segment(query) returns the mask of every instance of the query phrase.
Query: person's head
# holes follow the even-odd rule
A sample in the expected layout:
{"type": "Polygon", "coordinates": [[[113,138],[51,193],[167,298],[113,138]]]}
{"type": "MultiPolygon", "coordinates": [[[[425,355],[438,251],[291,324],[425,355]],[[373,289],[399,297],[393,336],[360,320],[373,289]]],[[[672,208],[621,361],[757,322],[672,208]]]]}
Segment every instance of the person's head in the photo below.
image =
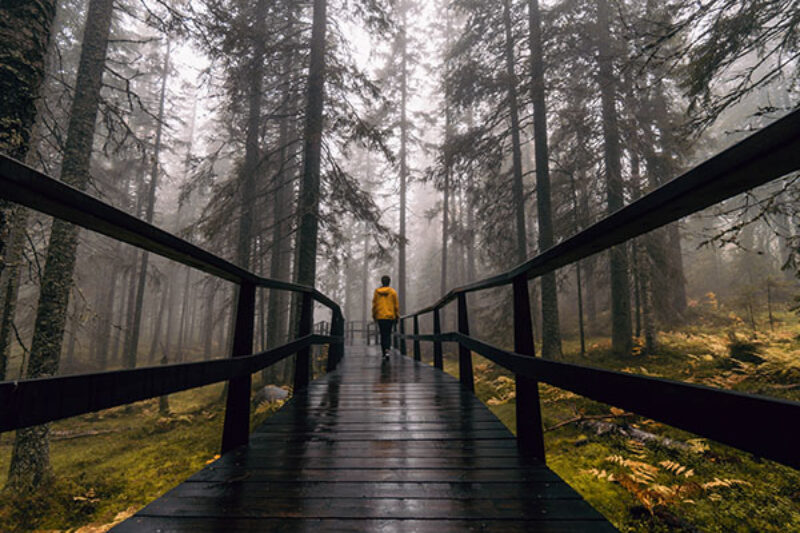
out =
{"type": "Polygon", "coordinates": [[[391,279],[388,275],[384,275],[381,279],[382,286],[387,287],[385,286],[389,286],[391,279]]]}

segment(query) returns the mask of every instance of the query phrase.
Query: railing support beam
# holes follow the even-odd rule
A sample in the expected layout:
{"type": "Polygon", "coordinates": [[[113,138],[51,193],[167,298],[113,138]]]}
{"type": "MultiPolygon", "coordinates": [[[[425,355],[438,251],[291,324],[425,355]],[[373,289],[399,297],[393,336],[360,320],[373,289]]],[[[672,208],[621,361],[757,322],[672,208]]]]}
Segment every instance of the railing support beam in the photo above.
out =
{"type": "Polygon", "coordinates": [[[398,319],[400,338],[399,336],[400,350],[401,355],[406,356],[407,354],[407,345],[406,340],[403,336],[405,335],[405,324],[403,318],[398,319]]]}
{"type": "MultiPolygon", "coordinates": [[[[442,342],[437,340],[438,341],[434,341],[434,368],[443,369],[443,363],[442,342]]],[[[433,311],[433,323],[434,335],[440,335],[441,331],[440,310],[436,307],[433,311]]]]}
{"type": "MultiPolygon", "coordinates": [[[[304,388],[308,385],[310,377],[310,348],[304,348],[297,353],[295,361],[295,371],[293,383],[293,390],[296,392],[304,388]]],[[[313,310],[314,302],[311,293],[306,292],[302,294],[302,298],[299,329],[298,333],[300,337],[310,334],[313,328],[313,310]]]]}
{"type": "MultiPolygon", "coordinates": [[[[459,342],[459,378],[462,386],[474,393],[474,383],[472,361],[471,351],[459,342]]],[[[469,326],[466,293],[459,293],[458,298],[458,332],[469,337],[469,326]]]]}
{"type": "MultiPolygon", "coordinates": [[[[228,385],[221,451],[223,454],[239,446],[247,444],[249,437],[251,376],[247,375],[230,380],[228,385]]],[[[238,292],[232,352],[232,357],[251,355],[253,349],[255,306],[255,284],[243,283],[238,287],[238,292]]]]}
{"type": "Polygon", "coordinates": [[[335,336],[342,337],[342,340],[329,345],[327,362],[326,367],[326,372],[330,372],[334,371],[342,359],[344,352],[344,347],[345,323],[343,315],[339,312],[333,310],[330,328],[330,335],[335,336]]]}
{"type": "MultiPolygon", "coordinates": [[[[523,455],[545,462],[545,452],[543,438],[541,414],[538,387],[538,382],[530,378],[516,375],[516,420],[518,448],[523,455]]],[[[515,353],[535,357],[535,348],[529,298],[527,277],[524,273],[513,278],[514,339],[515,353]]]]}
{"type": "MultiPolygon", "coordinates": [[[[414,339],[413,343],[414,355],[414,361],[421,361],[421,351],[420,342],[418,339],[414,339]]],[[[414,315],[413,320],[413,331],[414,335],[420,335],[419,328],[419,319],[418,315],[414,315]]]]}

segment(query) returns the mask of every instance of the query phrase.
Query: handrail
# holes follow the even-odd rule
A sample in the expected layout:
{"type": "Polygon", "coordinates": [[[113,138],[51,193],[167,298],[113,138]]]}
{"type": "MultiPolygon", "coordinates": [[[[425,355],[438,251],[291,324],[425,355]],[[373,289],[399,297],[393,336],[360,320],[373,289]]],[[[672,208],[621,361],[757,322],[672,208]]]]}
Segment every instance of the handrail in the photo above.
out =
{"type": "Polygon", "coordinates": [[[713,205],[731,197],[800,169],[800,108],[769,125],[648,194],[624,207],[593,225],[506,272],[451,290],[434,304],[400,318],[406,319],[440,309],[461,294],[510,284],[518,276],[524,274],[531,279],[550,272],[713,205]]]}
{"type": "Polygon", "coordinates": [[[800,113],[798,109],[600,221],[509,271],[452,290],[431,306],[401,317],[401,332],[393,336],[403,352],[407,340],[414,340],[414,359],[420,360],[420,341],[434,342],[434,367],[442,369],[442,342],[456,342],[459,346],[459,379],[468,390],[473,387],[471,351],[475,351],[514,372],[516,376],[518,446],[523,453],[544,461],[545,455],[537,382],[543,381],[598,401],[605,402],[800,469],[799,439],[786,430],[786,420],[800,419],[800,403],[570,364],[535,358],[528,288],[528,280],[607,249],[760,185],[800,169],[800,113]],[[510,284],[513,286],[514,352],[503,350],[470,337],[466,301],[466,293],[510,284]],[[458,333],[441,333],[440,308],[458,297],[458,333]],[[419,315],[433,312],[433,335],[419,335],[419,315]],[[414,320],[414,335],[406,335],[402,326],[408,317],[414,320]]]}
{"type": "Polygon", "coordinates": [[[262,288],[278,289],[302,293],[311,293],[316,301],[340,313],[339,305],[315,288],[297,284],[258,276],[189,242],[110,205],[64,183],[56,180],[10,157],[0,154],[0,197],[102,234],[212,275],[238,284],[249,283],[262,288]]]}
{"type": "Polygon", "coordinates": [[[437,335],[399,335],[405,339],[457,343],[515,373],[605,403],[634,412],[652,419],[749,452],[794,468],[800,468],[800,437],[787,421],[800,419],[800,402],[742,393],[695,384],[531,357],[499,348],[459,332],[450,332],[437,335]],[[729,417],[723,416],[725,412],[735,413],[735,424],[729,417]]]}
{"type": "Polygon", "coordinates": [[[13,430],[63,419],[241,377],[245,377],[274,364],[306,347],[340,341],[342,337],[312,334],[295,340],[273,349],[246,356],[197,362],[183,363],[111,371],[4,382],[0,383],[0,432],[13,430]]]}
{"type": "Polygon", "coordinates": [[[340,306],[315,288],[261,277],[169,233],[124,212],[4,155],[0,155],[0,197],[75,224],[164,257],[238,284],[231,359],[74,376],[51,377],[12,383],[0,382],[0,398],[4,398],[4,411],[0,416],[0,428],[11,429],[58,419],[207,384],[210,372],[215,381],[229,380],[222,439],[222,453],[248,442],[251,376],[247,370],[272,359],[264,354],[296,354],[294,386],[296,391],[308,384],[310,372],[310,346],[325,338],[331,343],[326,368],[329,372],[336,367],[343,356],[344,334],[344,317],[340,306]],[[301,294],[298,340],[265,353],[252,355],[255,311],[255,287],[293,291],[301,294]],[[329,336],[312,335],[314,300],[328,307],[333,311],[329,336]],[[44,397],[59,404],[51,406],[40,403],[44,397]],[[109,399],[96,398],[102,393],[109,395],[109,399]]]}

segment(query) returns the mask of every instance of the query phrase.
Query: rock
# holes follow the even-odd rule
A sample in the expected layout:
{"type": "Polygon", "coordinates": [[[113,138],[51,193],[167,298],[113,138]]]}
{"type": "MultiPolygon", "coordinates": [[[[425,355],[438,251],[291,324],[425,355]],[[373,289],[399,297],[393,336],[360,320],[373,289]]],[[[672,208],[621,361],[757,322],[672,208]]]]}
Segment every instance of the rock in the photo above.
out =
{"type": "Polygon", "coordinates": [[[253,404],[259,405],[266,402],[270,402],[287,399],[289,395],[289,391],[274,385],[267,385],[257,391],[253,397],[253,404]]]}

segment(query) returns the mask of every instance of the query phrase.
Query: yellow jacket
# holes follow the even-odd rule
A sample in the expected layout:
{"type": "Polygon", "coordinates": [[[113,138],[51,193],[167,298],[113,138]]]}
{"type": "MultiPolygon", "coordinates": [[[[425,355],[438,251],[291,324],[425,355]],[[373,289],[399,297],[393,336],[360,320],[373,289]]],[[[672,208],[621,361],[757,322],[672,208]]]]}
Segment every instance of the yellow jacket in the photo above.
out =
{"type": "Polygon", "coordinates": [[[372,316],[374,320],[395,320],[399,318],[399,305],[398,296],[395,290],[390,287],[380,287],[375,290],[372,303],[372,316]]]}

